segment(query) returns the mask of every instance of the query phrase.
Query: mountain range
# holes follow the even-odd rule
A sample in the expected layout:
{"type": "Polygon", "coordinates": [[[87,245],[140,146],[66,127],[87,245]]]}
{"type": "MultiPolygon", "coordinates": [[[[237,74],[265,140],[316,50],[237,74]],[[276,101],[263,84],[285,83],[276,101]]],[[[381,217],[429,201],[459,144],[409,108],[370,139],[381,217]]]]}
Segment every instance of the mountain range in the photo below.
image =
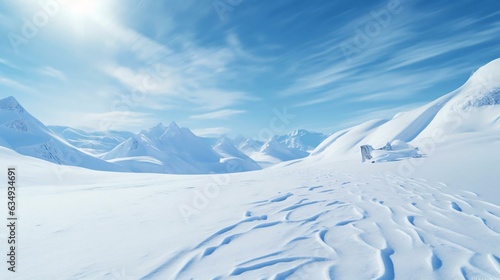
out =
{"type": "Polygon", "coordinates": [[[279,135],[280,143],[274,137],[265,143],[251,138],[245,138],[238,142],[224,136],[214,139],[198,137],[187,128],[180,128],[174,121],[167,126],[161,124],[136,134],[124,131],[90,132],[63,126],[46,126],[26,111],[13,96],[0,100],[0,145],[22,154],[46,160],[58,164],[84,167],[90,169],[109,171],[184,174],[227,173],[257,170],[283,161],[305,157],[310,154],[299,148],[309,149],[311,144],[308,134],[318,135],[301,129],[301,135],[305,137],[303,142],[297,137],[298,131],[289,134],[293,139],[279,135]],[[233,142],[239,143],[238,148],[233,142]]]}
{"type": "MultiPolygon", "coordinates": [[[[258,170],[281,162],[305,158],[333,160],[352,159],[360,156],[360,146],[369,145],[376,147],[383,147],[395,141],[401,146],[409,147],[406,143],[421,150],[424,155],[429,153],[429,143],[442,142],[442,137],[452,137],[458,135],[473,135],[499,133],[500,126],[500,58],[477,70],[462,87],[414,110],[399,113],[389,120],[375,119],[356,126],[339,131],[328,136],[323,134],[300,129],[285,135],[271,137],[264,141],[242,136],[231,139],[224,136],[217,138],[204,138],[197,136],[187,128],[181,128],[174,121],[167,126],[161,124],[137,134],[119,131],[99,132],[88,132],[67,127],[55,126],[47,127],[24,109],[13,96],[0,100],[0,145],[20,153],[62,165],[78,166],[91,169],[109,171],[193,174],[238,172],[258,170]]],[[[384,151],[389,149],[378,149],[384,151]]]]}
{"type": "Polygon", "coordinates": [[[77,166],[96,170],[111,171],[127,171],[127,169],[109,162],[99,159],[76,148],[60,137],[26,111],[17,101],[14,97],[8,97],[0,100],[0,145],[13,150],[21,154],[38,158],[61,165],[77,166]]]}

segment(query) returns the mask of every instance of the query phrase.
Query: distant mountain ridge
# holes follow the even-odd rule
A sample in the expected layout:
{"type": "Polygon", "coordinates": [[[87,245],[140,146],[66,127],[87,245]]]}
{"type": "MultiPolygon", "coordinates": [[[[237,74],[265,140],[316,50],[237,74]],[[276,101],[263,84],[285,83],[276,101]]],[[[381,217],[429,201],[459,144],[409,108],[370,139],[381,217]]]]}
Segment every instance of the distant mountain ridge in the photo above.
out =
{"type": "Polygon", "coordinates": [[[15,98],[11,96],[0,100],[0,145],[13,150],[21,154],[38,158],[57,164],[63,165],[78,166],[91,169],[107,171],[128,171],[128,169],[119,166],[96,158],[79,150],[59,137],[42,123],[30,114],[19,104],[15,98]]]}
{"type": "Polygon", "coordinates": [[[378,148],[397,141],[419,148],[419,142],[442,135],[449,136],[468,133],[500,134],[500,59],[496,59],[476,71],[463,86],[425,105],[410,111],[396,114],[392,119],[375,119],[356,126],[339,131],[328,136],[322,134],[301,129],[285,135],[271,137],[264,142],[246,137],[210,139],[198,137],[187,128],[181,128],[173,121],[168,127],[161,124],[132,136],[127,132],[96,133],[83,131],[65,127],[52,127],[54,132],[27,112],[14,97],[8,97],[0,100],[0,145],[22,154],[46,160],[57,164],[77,166],[96,170],[146,172],[184,174],[196,174],[236,172],[255,170],[285,161],[300,159],[307,157],[319,159],[352,159],[360,157],[360,146],[369,145],[378,148]],[[107,151],[97,158],[82,151],[86,149],[97,151],[107,151]]]}
{"type": "Polygon", "coordinates": [[[103,159],[108,160],[131,169],[137,172],[148,172],[182,174],[196,174],[215,173],[240,172],[261,169],[254,161],[239,151],[227,140],[219,143],[216,147],[219,153],[207,144],[206,140],[193,134],[188,128],[181,128],[173,121],[169,126],[165,126],[161,123],[149,130],[145,130],[125,141],[112,150],[102,156],[103,159]]]}
{"type": "Polygon", "coordinates": [[[48,126],[48,128],[60,137],[64,139],[69,143],[78,148],[94,155],[105,153],[110,151],[121,143],[135,134],[125,131],[107,131],[103,132],[99,131],[94,131],[90,132],[69,127],[63,126],[48,126]]]}

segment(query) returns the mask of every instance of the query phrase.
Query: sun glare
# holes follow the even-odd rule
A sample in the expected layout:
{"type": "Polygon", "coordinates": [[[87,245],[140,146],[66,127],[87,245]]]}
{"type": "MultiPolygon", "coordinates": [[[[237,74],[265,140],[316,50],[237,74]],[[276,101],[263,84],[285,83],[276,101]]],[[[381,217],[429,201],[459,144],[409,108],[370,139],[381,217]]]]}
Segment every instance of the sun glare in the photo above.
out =
{"type": "Polygon", "coordinates": [[[100,10],[100,8],[97,0],[69,0],[67,6],[68,10],[74,15],[78,17],[95,16],[99,14],[100,10]]]}

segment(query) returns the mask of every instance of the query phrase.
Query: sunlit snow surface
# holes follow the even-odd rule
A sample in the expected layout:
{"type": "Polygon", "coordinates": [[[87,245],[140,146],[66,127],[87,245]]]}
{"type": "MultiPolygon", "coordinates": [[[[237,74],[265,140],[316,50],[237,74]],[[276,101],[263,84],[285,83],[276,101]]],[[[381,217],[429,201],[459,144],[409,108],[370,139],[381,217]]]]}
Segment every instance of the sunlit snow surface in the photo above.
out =
{"type": "MultiPolygon", "coordinates": [[[[401,114],[388,121],[375,120],[331,135],[308,158],[281,163],[267,169],[243,173],[202,175],[175,175],[99,172],[76,167],[63,166],[19,154],[0,146],[0,171],[13,165],[18,167],[18,265],[16,275],[0,268],[0,279],[496,279],[500,278],[500,176],[498,161],[500,157],[500,113],[497,90],[500,86],[500,59],[477,71],[463,87],[423,107],[401,114]],[[359,145],[381,147],[395,139],[419,148],[426,156],[379,163],[361,163],[359,145]]],[[[23,123],[13,121],[12,114],[6,113],[0,116],[6,123],[1,132],[10,131],[16,137],[39,127],[32,135],[42,135],[43,139],[26,139],[34,142],[21,144],[4,137],[12,149],[17,149],[12,143],[39,147],[47,138],[70,147],[33,120],[23,123]]],[[[148,155],[123,153],[126,160],[153,165],[156,161],[148,155]]],[[[6,101],[3,110],[26,116],[13,101],[6,101]]],[[[6,196],[0,196],[0,205],[7,205],[6,196]]],[[[1,172],[0,181],[7,182],[6,172],[1,172]]],[[[6,220],[6,211],[0,211],[0,219],[6,220]]],[[[6,192],[6,184],[1,184],[1,191],[6,192]]]]}
{"type": "MultiPolygon", "coordinates": [[[[6,170],[7,164],[17,165],[19,170],[19,266],[14,278],[4,270],[0,271],[0,279],[331,279],[473,279],[477,277],[497,278],[500,274],[500,192],[498,188],[500,177],[496,163],[500,136],[477,136],[473,138],[456,138],[453,145],[440,146],[433,157],[417,159],[412,174],[401,174],[408,161],[363,165],[359,161],[327,162],[313,158],[300,162],[283,164],[274,168],[249,173],[208,175],[166,175],[109,173],[61,166],[19,155],[3,147],[1,168],[6,170]],[[191,209],[188,215],[179,209],[191,209]]],[[[6,205],[6,198],[2,196],[1,205],[6,205]]]]}

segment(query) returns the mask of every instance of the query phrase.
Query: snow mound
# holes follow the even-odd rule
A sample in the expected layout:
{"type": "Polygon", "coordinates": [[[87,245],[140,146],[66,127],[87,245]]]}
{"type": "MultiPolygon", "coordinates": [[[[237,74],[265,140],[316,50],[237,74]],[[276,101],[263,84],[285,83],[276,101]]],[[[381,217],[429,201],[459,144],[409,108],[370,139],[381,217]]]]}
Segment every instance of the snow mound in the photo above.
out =
{"type": "Polygon", "coordinates": [[[398,161],[403,159],[414,158],[419,158],[423,156],[420,152],[419,149],[412,146],[407,143],[400,140],[396,140],[391,143],[387,143],[383,148],[375,149],[369,145],[365,145],[361,146],[362,160],[364,162],[367,160],[372,163],[385,162],[394,161],[398,161]]]}

